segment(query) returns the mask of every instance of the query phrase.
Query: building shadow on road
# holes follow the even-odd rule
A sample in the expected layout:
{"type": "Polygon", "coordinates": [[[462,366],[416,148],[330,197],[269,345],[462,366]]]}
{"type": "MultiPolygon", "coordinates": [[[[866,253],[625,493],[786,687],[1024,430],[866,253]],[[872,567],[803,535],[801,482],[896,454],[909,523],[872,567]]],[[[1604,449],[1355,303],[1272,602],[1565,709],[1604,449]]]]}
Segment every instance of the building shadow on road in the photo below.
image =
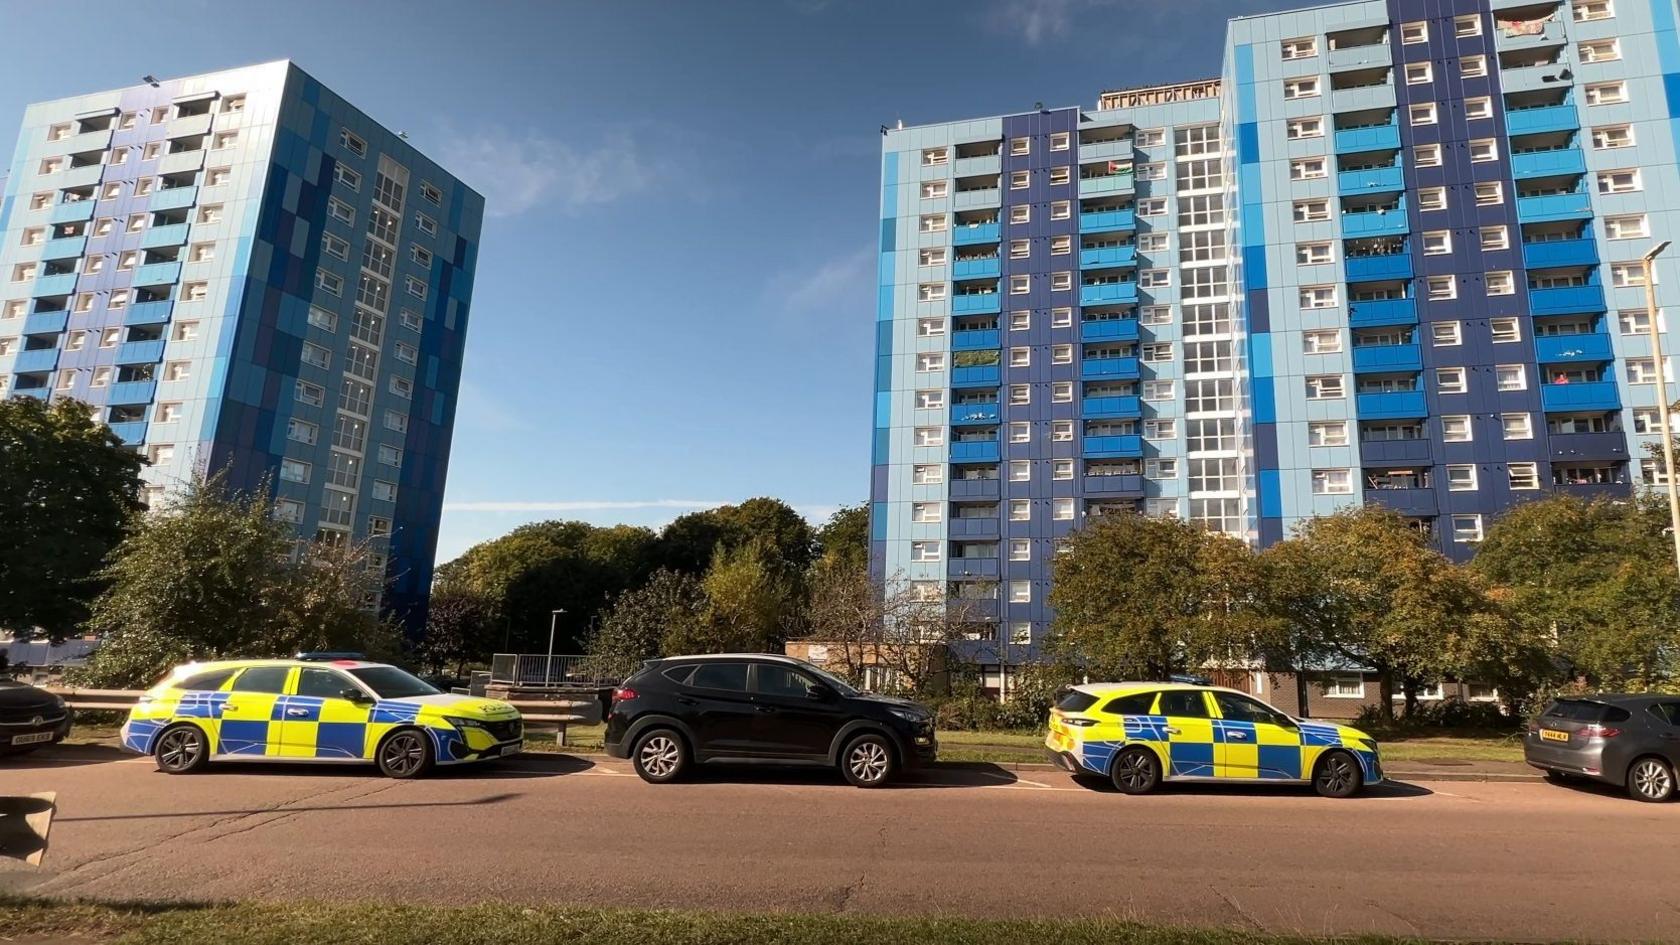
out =
{"type": "Polygon", "coordinates": [[[339,804],[300,804],[261,808],[197,809],[178,811],[84,816],[58,816],[55,823],[77,822],[82,823],[212,817],[230,817],[260,815],[287,815],[298,813],[349,811],[364,812],[413,809],[418,810],[491,806],[521,797],[519,793],[500,793],[477,798],[445,801],[399,801],[339,804]]]}
{"type": "MultiPolygon", "coordinates": [[[[1321,800],[1310,785],[1293,783],[1261,784],[1246,783],[1224,784],[1209,782],[1165,782],[1150,796],[1220,796],[1298,798],[1317,802],[1321,800]]],[[[1378,800],[1409,799],[1431,796],[1434,792],[1420,785],[1408,782],[1389,780],[1369,788],[1352,800],[1378,800]]],[[[1071,779],[1094,793],[1121,794],[1109,780],[1098,778],[1077,776],[1071,779]]]]}
{"type": "Polygon", "coordinates": [[[0,772],[19,770],[39,770],[116,762],[136,756],[114,745],[94,744],[58,745],[45,746],[31,753],[0,757],[0,772]]]}

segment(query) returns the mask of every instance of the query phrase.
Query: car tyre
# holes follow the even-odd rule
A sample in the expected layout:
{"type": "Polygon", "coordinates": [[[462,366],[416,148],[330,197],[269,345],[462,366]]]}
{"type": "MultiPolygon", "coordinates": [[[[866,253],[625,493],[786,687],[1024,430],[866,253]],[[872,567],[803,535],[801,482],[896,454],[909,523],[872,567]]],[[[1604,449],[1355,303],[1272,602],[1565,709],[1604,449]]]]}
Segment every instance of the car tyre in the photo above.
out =
{"type": "Polygon", "coordinates": [[[198,726],[188,723],[182,723],[166,728],[158,734],[153,746],[153,756],[159,770],[172,774],[183,774],[201,771],[208,763],[210,753],[207,735],[198,726]]]}
{"type": "Polygon", "coordinates": [[[637,738],[631,753],[632,765],[638,776],[648,783],[661,784],[675,782],[685,774],[688,766],[688,755],[686,746],[682,738],[676,731],[666,728],[656,728],[648,731],[637,738]]]}
{"type": "Polygon", "coordinates": [[[855,787],[876,788],[886,785],[893,779],[897,767],[892,746],[884,737],[874,734],[863,734],[847,743],[840,755],[840,769],[846,780],[855,787]]]}
{"type": "Polygon", "coordinates": [[[381,774],[389,778],[406,780],[420,777],[429,772],[436,763],[430,736],[418,728],[403,728],[390,733],[379,745],[376,751],[376,763],[381,774]]]}
{"type": "Polygon", "coordinates": [[[1329,798],[1349,798],[1360,792],[1363,787],[1363,775],[1358,759],[1347,751],[1335,750],[1323,754],[1314,769],[1313,785],[1319,795],[1329,798]]]}
{"type": "Polygon", "coordinates": [[[1125,794],[1140,795],[1152,792],[1159,786],[1161,779],[1161,763],[1155,752],[1145,747],[1139,746],[1125,749],[1116,756],[1111,767],[1111,780],[1115,788],[1125,794]]]}
{"type": "Polygon", "coordinates": [[[1645,756],[1635,760],[1629,767],[1626,783],[1629,794],[1636,800],[1652,803],[1660,803],[1668,801],[1674,797],[1676,792],[1676,776],[1673,768],[1662,759],[1652,756],[1645,756]]]}

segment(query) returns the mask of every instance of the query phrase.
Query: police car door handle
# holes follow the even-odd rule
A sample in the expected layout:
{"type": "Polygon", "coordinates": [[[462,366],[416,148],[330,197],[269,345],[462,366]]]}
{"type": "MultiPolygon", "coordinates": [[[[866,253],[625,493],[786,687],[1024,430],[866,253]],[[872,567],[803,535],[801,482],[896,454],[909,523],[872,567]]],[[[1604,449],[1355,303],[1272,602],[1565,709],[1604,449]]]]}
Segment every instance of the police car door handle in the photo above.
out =
{"type": "Polygon", "coordinates": [[[309,713],[308,709],[298,708],[290,708],[286,710],[286,715],[289,717],[307,717],[309,713]]]}
{"type": "Polygon", "coordinates": [[[1181,733],[1179,728],[1174,727],[1165,727],[1165,732],[1170,735],[1176,735],[1181,733]]]}
{"type": "Polygon", "coordinates": [[[1229,738],[1233,740],[1241,740],[1246,739],[1246,732],[1241,731],[1227,730],[1225,734],[1229,738]]]}

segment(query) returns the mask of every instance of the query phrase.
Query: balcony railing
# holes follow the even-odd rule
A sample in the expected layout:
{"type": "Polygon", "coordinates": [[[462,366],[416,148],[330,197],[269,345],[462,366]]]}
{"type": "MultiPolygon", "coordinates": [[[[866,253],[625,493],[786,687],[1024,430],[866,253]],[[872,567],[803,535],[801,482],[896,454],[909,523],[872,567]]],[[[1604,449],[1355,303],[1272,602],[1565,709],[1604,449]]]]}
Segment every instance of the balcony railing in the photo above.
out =
{"type": "Polygon", "coordinates": [[[994,386],[1000,384],[1000,368],[998,364],[961,367],[955,367],[952,372],[952,386],[959,387],[994,386]]]}
{"type": "Polygon", "coordinates": [[[952,241],[954,245],[970,245],[990,243],[997,243],[1000,239],[1000,225],[995,222],[979,224],[959,224],[952,229],[952,241]]]}
{"type": "Polygon", "coordinates": [[[155,391],[156,382],[152,380],[115,383],[111,387],[107,402],[113,405],[124,405],[147,404],[152,401],[155,391]]]}
{"type": "Polygon", "coordinates": [[[1365,501],[1388,508],[1403,515],[1416,516],[1432,516],[1438,514],[1438,505],[1436,493],[1433,488],[1368,488],[1362,493],[1365,501]]]}
{"type": "Polygon", "coordinates": [[[1116,357],[1114,358],[1090,358],[1083,360],[1081,368],[1081,377],[1089,379],[1138,379],[1138,359],[1134,357],[1116,357]]]}
{"type": "Polygon", "coordinates": [[[1129,435],[1083,436],[1083,456],[1093,458],[1137,458],[1142,456],[1142,439],[1139,434],[1129,435]]]}
{"type": "Polygon", "coordinates": [[[998,499],[1001,493],[1000,480],[995,478],[976,478],[972,479],[953,479],[949,486],[949,497],[954,499],[971,500],[998,499]]]}
{"type": "Polygon", "coordinates": [[[952,351],[998,349],[1000,342],[1000,332],[996,329],[972,329],[953,331],[952,336],[952,351]]]}
{"type": "Polygon", "coordinates": [[[995,440],[963,442],[954,442],[950,444],[950,458],[952,462],[998,462],[1000,451],[999,441],[995,440]]]}
{"type": "Polygon", "coordinates": [[[1614,359],[1610,337],[1605,333],[1594,332],[1580,334],[1539,336],[1534,339],[1537,364],[1568,364],[1603,363],[1614,359]]]}
{"type": "Polygon", "coordinates": [[[1413,275],[1413,266],[1411,254],[1406,252],[1345,258],[1346,279],[1349,282],[1410,279],[1413,275]]]}
{"type": "Polygon", "coordinates": [[[135,270],[132,284],[136,286],[143,286],[172,284],[179,280],[181,265],[180,261],[170,261],[144,265],[135,270]]]}
{"type": "Polygon", "coordinates": [[[1534,242],[1523,244],[1524,266],[1529,269],[1596,265],[1599,261],[1595,239],[1586,237],[1564,240],[1534,242]]]}
{"type": "Polygon", "coordinates": [[[1132,209],[1122,209],[1080,213],[1080,233],[1090,233],[1128,231],[1136,229],[1135,214],[1132,209]]]}
{"type": "Polygon", "coordinates": [[[1337,176],[1339,194],[1348,195],[1371,193],[1398,192],[1406,189],[1402,167],[1396,166],[1343,171],[1339,172],[1337,176]]]}
{"type": "Polygon", "coordinates": [[[144,441],[147,428],[147,421],[137,421],[110,423],[109,428],[125,445],[134,446],[141,445],[144,441]]]}
{"type": "Polygon", "coordinates": [[[1083,479],[1083,491],[1086,496],[1094,497],[1099,496],[1111,497],[1116,496],[1141,496],[1144,489],[1142,475],[1086,475],[1083,479]]]}
{"type": "Polygon", "coordinates": [[[1528,134],[1576,130],[1580,125],[1575,105],[1567,102],[1562,104],[1506,111],[1506,127],[1508,137],[1528,134]]]}
{"type": "Polygon", "coordinates": [[[1081,342],[1109,341],[1136,341],[1139,337],[1139,326],[1137,320],[1132,318],[1085,321],[1081,323],[1081,342]]]}
{"type": "Polygon", "coordinates": [[[30,350],[22,350],[17,353],[12,366],[12,370],[18,373],[34,373],[51,371],[56,367],[59,355],[59,349],[55,347],[30,350]]]}
{"type": "Polygon", "coordinates": [[[73,272],[37,277],[31,289],[31,295],[35,298],[68,295],[74,292],[77,280],[77,274],[73,272]]]}
{"type": "Polygon", "coordinates": [[[1385,392],[1362,393],[1357,395],[1357,413],[1360,420],[1421,418],[1428,415],[1424,391],[1393,391],[1385,392]]]}
{"type": "Polygon", "coordinates": [[[1000,404],[994,403],[962,404],[953,404],[950,409],[950,422],[955,425],[997,423],[1000,417],[1000,404]]]}
{"type": "Polygon", "coordinates": [[[1334,149],[1337,154],[1356,153],[1370,151],[1399,149],[1400,145],[1400,134],[1397,122],[1384,125],[1379,125],[1337,130],[1334,134],[1334,149]]]}
{"type": "Polygon", "coordinates": [[[999,175],[1001,168],[1001,159],[1000,154],[993,154],[955,159],[952,169],[953,176],[959,178],[972,176],[991,175],[999,175]]]}
{"type": "Polygon", "coordinates": [[[1349,327],[1360,328],[1418,324],[1415,298],[1349,301],[1349,327]]]}
{"type": "Polygon", "coordinates": [[[68,318],[68,312],[64,310],[49,312],[38,312],[28,315],[25,320],[22,334],[27,335],[47,334],[51,333],[55,334],[64,331],[68,318]]]}
{"type": "Polygon", "coordinates": [[[1331,71],[1362,67],[1374,67],[1392,64],[1392,53],[1390,45],[1386,41],[1364,45],[1330,49],[1327,53],[1327,64],[1331,71]]]}
{"type": "Polygon", "coordinates": [[[161,339],[126,342],[119,346],[115,361],[120,364],[156,363],[161,360],[165,341],[161,339]]]}
{"type": "Polygon", "coordinates": [[[173,300],[165,300],[151,302],[136,303],[129,306],[124,321],[124,325],[137,325],[158,324],[168,321],[173,304],[173,300]]]}
{"type": "Polygon", "coordinates": [[[150,227],[141,238],[141,248],[153,248],[183,245],[187,239],[189,224],[182,223],[150,227]]]}
{"type": "Polygon", "coordinates": [[[960,294],[952,297],[952,311],[954,315],[994,313],[1000,312],[1000,295],[995,292],[988,293],[960,294]]]}
{"type": "Polygon", "coordinates": [[[1361,459],[1367,464],[1426,463],[1431,462],[1431,442],[1426,436],[1415,439],[1371,440],[1361,440],[1359,444],[1361,459]]]}
{"type": "Polygon", "coordinates": [[[152,211],[159,211],[189,207],[195,202],[198,188],[194,186],[183,186],[160,191],[152,196],[148,209],[152,211]]]}
{"type": "Polygon", "coordinates": [[[1592,382],[1548,383],[1541,386],[1542,408],[1548,412],[1615,410],[1621,407],[1617,385],[1613,380],[1592,382]]]}
{"type": "Polygon", "coordinates": [[[43,248],[41,258],[45,260],[61,259],[80,256],[85,250],[87,239],[86,234],[77,236],[63,237],[46,241],[43,248]]]}
{"type": "Polygon", "coordinates": [[[1139,397],[1132,395],[1115,395],[1113,396],[1089,397],[1083,399],[1081,406],[1081,416],[1086,419],[1134,418],[1141,416],[1141,405],[1139,397]]]}
{"type": "Polygon", "coordinates": [[[1389,235],[1399,235],[1407,232],[1409,228],[1405,206],[1403,202],[1398,206],[1380,211],[1343,212],[1341,219],[1343,235],[1349,238],[1358,238],[1389,235]]]}
{"type": "Polygon", "coordinates": [[[1553,150],[1511,154],[1510,160],[1513,176],[1517,179],[1543,176],[1583,174],[1587,171],[1584,156],[1579,148],[1571,147],[1553,150]]]}
{"type": "Polygon", "coordinates": [[[952,265],[952,278],[957,279],[971,279],[998,278],[1000,274],[1000,261],[996,256],[991,257],[968,259],[956,259],[952,265]]]}
{"type": "Polygon", "coordinates": [[[1627,460],[1629,456],[1628,439],[1622,431],[1609,432],[1561,434],[1550,434],[1547,438],[1549,457],[1554,464],[1569,464],[1580,461],[1603,460],[1627,460]]]}
{"type": "Polygon", "coordinates": [[[1131,192],[1134,188],[1134,174],[1127,172],[1079,179],[1079,197],[1099,196],[1106,194],[1131,192]]]}
{"type": "Polygon", "coordinates": [[[49,222],[55,224],[87,221],[92,218],[95,206],[95,201],[90,199],[80,201],[61,203],[54,206],[49,213],[49,222]]]}
{"type": "Polygon", "coordinates": [[[1133,140],[1129,137],[1115,140],[1086,143],[1081,143],[1078,147],[1078,158],[1082,163],[1103,159],[1114,159],[1129,160],[1133,158],[1135,153],[1133,140]]]}
{"type": "Polygon", "coordinates": [[[1379,373],[1413,371],[1422,371],[1421,349],[1417,343],[1405,344],[1356,346],[1352,349],[1355,373],[1379,373]]]}
{"type": "Polygon", "coordinates": [[[1136,262],[1136,245],[1125,245],[1082,249],[1080,255],[1080,266],[1085,269],[1135,266],[1136,262]]]}
{"type": "Polygon", "coordinates": [[[1531,288],[1529,292],[1531,313],[1536,316],[1599,312],[1606,308],[1602,287],[1597,285],[1583,285],[1552,288],[1531,288]]]}
{"type": "Polygon", "coordinates": [[[1592,215],[1589,195],[1583,192],[1531,196],[1519,196],[1517,200],[1518,219],[1520,223],[1545,222],[1587,218],[1592,215]]]}
{"type": "Polygon", "coordinates": [[[1084,285],[1080,287],[1080,305],[1129,304],[1135,304],[1138,300],[1138,284],[1134,281],[1127,282],[1084,285]]]}

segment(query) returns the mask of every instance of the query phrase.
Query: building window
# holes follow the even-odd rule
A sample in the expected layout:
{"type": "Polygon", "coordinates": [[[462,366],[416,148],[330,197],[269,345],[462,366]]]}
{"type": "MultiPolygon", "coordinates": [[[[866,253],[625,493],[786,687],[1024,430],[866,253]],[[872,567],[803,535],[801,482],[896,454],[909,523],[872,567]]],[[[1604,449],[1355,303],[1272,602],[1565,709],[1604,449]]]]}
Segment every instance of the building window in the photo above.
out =
{"type": "Polygon", "coordinates": [[[1325,221],[1330,218],[1328,201],[1324,199],[1297,200],[1293,206],[1293,218],[1295,222],[1314,222],[1325,221]]]}
{"type": "Polygon", "coordinates": [[[1426,21],[1414,21],[1401,24],[1400,31],[1402,44],[1417,44],[1427,42],[1428,38],[1428,27],[1426,21]]]}
{"type": "Polygon", "coordinates": [[[1328,330],[1310,330],[1302,332],[1303,354],[1321,354],[1336,353],[1342,350],[1341,335],[1339,330],[1332,329],[1328,330]]]}
{"type": "Polygon", "coordinates": [[[1052,502],[1052,519],[1057,520],[1071,520],[1075,517],[1074,498],[1054,498],[1052,502]]]}
{"type": "Polygon", "coordinates": [[[1571,5],[1575,22],[1586,22],[1611,18],[1614,14],[1611,0],[1573,0],[1571,5]]]}
{"type": "Polygon", "coordinates": [[[1618,39],[1602,39],[1581,42],[1577,48],[1579,60],[1583,63],[1591,63],[1613,61],[1621,59],[1618,39]]]}
{"type": "Polygon", "coordinates": [[[1469,150],[1470,160],[1474,163],[1483,163],[1498,160],[1498,154],[1497,143],[1492,139],[1478,139],[1469,142],[1469,150]]]}
{"type": "Polygon", "coordinates": [[[1460,37],[1472,37],[1482,35],[1482,23],[1478,14],[1469,14],[1455,17],[1454,22],[1455,36],[1460,37]]]}
{"type": "Polygon", "coordinates": [[[1069,132],[1055,132],[1050,135],[1050,151],[1062,151],[1069,150],[1071,146],[1071,136],[1069,132]]]}
{"type": "Polygon", "coordinates": [[[1448,300],[1456,298],[1456,277],[1451,275],[1426,276],[1427,297],[1432,300],[1448,300]]]}
{"type": "Polygon", "coordinates": [[[1063,200],[1050,202],[1050,220],[1066,220],[1071,218],[1071,201],[1063,200]]]}
{"type": "Polygon", "coordinates": [[[1424,84],[1432,81],[1432,70],[1430,61],[1421,61],[1423,62],[1408,63],[1403,67],[1406,84],[1424,84]]]}
{"type": "Polygon", "coordinates": [[[1327,160],[1323,157],[1315,157],[1292,160],[1290,166],[1290,175],[1292,180],[1300,181],[1305,180],[1324,179],[1328,177],[1327,160]]]}
{"type": "Polygon", "coordinates": [[[1031,138],[1027,137],[1016,137],[1009,140],[1009,153],[1012,155],[1026,155],[1031,153],[1031,138]]]}
{"type": "Polygon", "coordinates": [[[1414,126],[1432,125],[1437,122],[1437,105],[1433,102],[1426,102],[1422,103],[1416,103],[1409,106],[1408,114],[1410,124],[1414,126]]]}
{"type": "Polygon", "coordinates": [[[1626,83],[1622,81],[1590,83],[1585,88],[1585,99],[1589,106],[1626,103],[1628,99],[1626,83]]]}
{"type": "Polygon", "coordinates": [[[1502,439],[1511,440],[1523,440],[1532,439],[1533,434],[1530,415],[1526,413],[1501,414],[1502,439]]]}
{"type": "Polygon", "coordinates": [[[1325,698],[1342,699],[1365,699],[1365,689],[1363,677],[1359,674],[1349,673],[1337,673],[1320,676],[1325,698]]]}
{"type": "Polygon", "coordinates": [[[1282,40],[1281,45],[1281,55],[1284,60],[1293,60],[1311,58],[1318,54],[1317,38],[1312,36],[1282,40]]]}
{"type": "Polygon", "coordinates": [[[1308,445],[1312,447],[1331,447],[1348,445],[1348,425],[1346,421],[1315,421],[1309,423],[1308,435],[1308,445]]]}
{"type": "Polygon", "coordinates": [[[1052,478],[1056,480],[1071,480],[1074,476],[1074,464],[1073,460],[1067,459],[1062,460],[1054,460],[1052,463],[1052,478]]]}
{"type": "Polygon", "coordinates": [[[1429,167],[1440,166],[1442,162],[1441,155],[1441,146],[1437,144],[1421,144],[1414,147],[1414,164],[1419,167],[1429,167]]]}
{"type": "Polygon", "coordinates": [[[308,445],[316,445],[318,438],[318,426],[313,423],[293,418],[288,420],[288,439],[308,445]]]}
{"type": "Polygon", "coordinates": [[[1432,187],[1428,188],[1418,188],[1419,210],[1426,211],[1444,210],[1447,206],[1445,189],[1440,187],[1432,187]]]}
{"type": "Polygon", "coordinates": [[[1482,77],[1487,75],[1487,57],[1482,55],[1461,56],[1460,63],[1460,74],[1462,78],[1482,77]]]}
{"type": "Polygon", "coordinates": [[[1314,76],[1285,80],[1283,88],[1283,97],[1287,100],[1300,99],[1319,96],[1321,94],[1319,77],[1314,76]]]}
{"type": "Polygon", "coordinates": [[[1449,254],[1452,248],[1450,231],[1430,231],[1422,234],[1422,242],[1424,255],[1442,255],[1449,254]]]}
{"type": "Polygon", "coordinates": [[[938,166],[948,164],[950,157],[950,152],[949,148],[940,148],[924,149],[921,153],[923,166],[938,166]]]}
{"type": "Polygon", "coordinates": [[[1610,216],[1605,217],[1605,227],[1607,239],[1616,240],[1639,238],[1644,238],[1649,235],[1648,230],[1647,219],[1644,214],[1634,214],[1630,215],[1610,216]]]}
{"type": "Polygon", "coordinates": [[[1297,243],[1296,248],[1298,265],[1311,265],[1331,263],[1333,260],[1331,242],[1314,242],[1312,243],[1297,243]]]}
{"type": "Polygon", "coordinates": [[[1482,516],[1478,514],[1456,514],[1451,516],[1452,539],[1453,543],[1471,543],[1480,542],[1483,536],[1482,527],[1482,516]]]}
{"type": "Polygon", "coordinates": [[[915,465],[913,469],[913,484],[924,485],[940,484],[944,482],[944,467],[939,465],[915,465]]]}
{"type": "Polygon", "coordinates": [[[1316,495],[1343,495],[1352,493],[1352,483],[1350,469],[1314,469],[1311,473],[1312,492],[1316,495]]]}
{"type": "Polygon", "coordinates": [[[1010,386],[1008,390],[1008,402],[1012,405],[1020,406],[1029,404],[1031,388],[1029,384],[1016,384],[1010,386]]]}
{"type": "Polygon", "coordinates": [[[1446,470],[1446,475],[1449,491],[1474,491],[1477,487],[1476,467],[1472,465],[1447,465],[1446,470]]]}
{"type": "Polygon", "coordinates": [[[1494,181],[1492,182],[1479,182],[1474,185],[1474,193],[1476,206],[1486,206],[1497,205],[1503,202],[1502,182],[1494,181]]]}
{"type": "MultiPolygon", "coordinates": [[[[1496,343],[1513,343],[1521,340],[1521,334],[1518,319],[1512,317],[1490,318],[1489,323],[1492,341],[1496,343]]],[[[1503,274],[1509,282],[1510,273],[1489,273],[1489,279],[1490,289],[1488,294],[1509,294],[1507,293],[1494,293],[1492,289],[1493,276],[1503,274]]]]}
{"type": "Polygon", "coordinates": [[[1539,486],[1538,469],[1536,463],[1512,463],[1507,466],[1508,476],[1508,487],[1514,491],[1524,491],[1537,490],[1539,486]]]}
{"type": "Polygon", "coordinates": [[[1293,140],[1297,139],[1320,138],[1324,136],[1324,121],[1322,115],[1289,120],[1286,127],[1286,138],[1293,140]]]}
{"type": "Polygon", "coordinates": [[[1442,441],[1447,442],[1470,442],[1473,438],[1473,431],[1470,415],[1446,415],[1441,418],[1442,441]]]}
{"type": "Polygon", "coordinates": [[[1514,391],[1526,389],[1526,374],[1524,365],[1518,364],[1500,365],[1495,366],[1496,389],[1500,391],[1514,391]]]}
{"type": "Polygon", "coordinates": [[[1466,372],[1464,367],[1436,368],[1436,378],[1437,392],[1443,394],[1455,394],[1467,392],[1466,372]]]}
{"type": "Polygon", "coordinates": [[[1479,238],[1480,248],[1484,251],[1494,251],[1507,249],[1509,245],[1507,226],[1488,226],[1479,228],[1479,238]]]}
{"type": "Polygon", "coordinates": [[[1634,143],[1634,135],[1631,125],[1622,124],[1594,127],[1591,131],[1591,143],[1593,148],[1598,150],[1615,149],[1631,147],[1634,143]]]}
{"type": "Polygon", "coordinates": [[[1052,383],[1051,387],[1052,397],[1052,402],[1057,403],[1068,403],[1073,401],[1073,382],[1059,381],[1052,383]]]}
{"type": "Polygon", "coordinates": [[[1025,561],[1030,560],[1031,541],[1027,539],[1011,539],[1009,543],[1009,561],[1025,561]]]}
{"type": "Polygon", "coordinates": [[[1071,182],[1071,169],[1065,165],[1050,167],[1048,175],[1048,181],[1050,185],[1065,185],[1071,182]]]}
{"type": "Polygon", "coordinates": [[[1305,377],[1306,398],[1312,400],[1344,399],[1345,395],[1344,378],[1340,375],[1317,375],[1305,377]]]}
{"type": "Polygon", "coordinates": [[[1178,478],[1178,460],[1174,458],[1151,458],[1144,461],[1144,470],[1143,474],[1145,478],[1159,480],[1170,480],[1178,478]]]}
{"type": "Polygon", "coordinates": [[[360,157],[365,157],[367,153],[367,145],[365,141],[345,128],[341,128],[340,143],[345,149],[360,157]]]}
{"type": "MultiPolygon", "coordinates": [[[[1514,294],[1514,283],[1512,271],[1492,271],[1486,274],[1485,286],[1487,294],[1491,296],[1509,295],[1514,294]]],[[[1514,320],[1504,319],[1496,319],[1495,322],[1510,321],[1514,326],[1514,320]]],[[[1499,340],[1497,330],[1495,340],[1499,340]]]]}
{"type": "Polygon", "coordinates": [[[310,480],[311,474],[311,464],[302,461],[293,459],[282,459],[279,474],[281,479],[285,481],[307,484],[310,480]]]}
{"type": "Polygon", "coordinates": [[[1599,172],[1597,176],[1597,186],[1600,194],[1619,194],[1637,192],[1642,189],[1640,169],[1634,168],[1599,172]]]}

